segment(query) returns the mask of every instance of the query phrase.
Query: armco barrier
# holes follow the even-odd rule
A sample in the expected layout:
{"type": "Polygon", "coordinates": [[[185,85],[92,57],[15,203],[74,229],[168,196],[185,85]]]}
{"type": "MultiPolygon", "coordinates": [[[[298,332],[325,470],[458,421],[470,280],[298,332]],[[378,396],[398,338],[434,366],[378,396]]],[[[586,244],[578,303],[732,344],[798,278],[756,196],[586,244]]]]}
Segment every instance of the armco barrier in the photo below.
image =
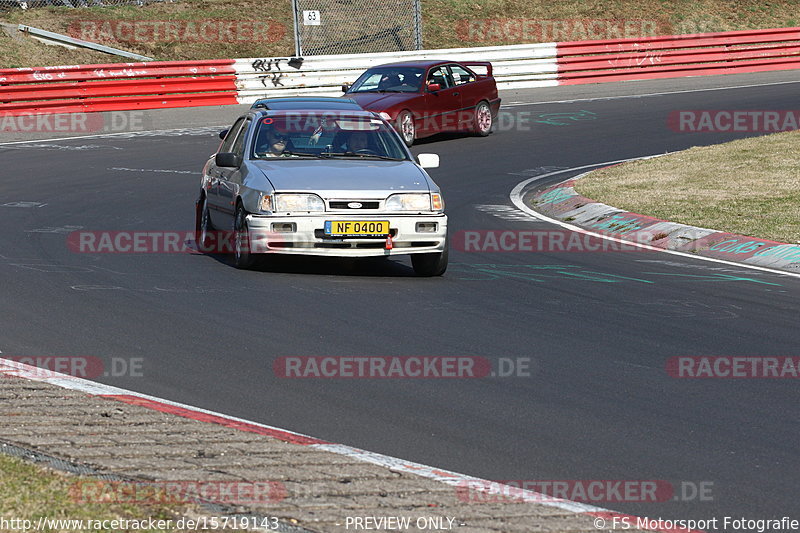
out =
{"type": "Polygon", "coordinates": [[[340,84],[353,81],[365,68],[387,62],[432,59],[475,61],[491,61],[499,89],[509,89],[703,75],[800,69],[800,28],[787,28],[628,39],[534,44],[367,54],[316,56],[309,58],[261,58],[192,62],[159,62],[0,70],[0,113],[15,114],[118,110],[248,103],[265,96],[317,95],[341,96],[340,84]]]}
{"type": "Polygon", "coordinates": [[[563,85],[704,75],[755,72],[800,68],[800,28],[790,28],[728,32],[601,41],[566,42],[557,44],[558,66],[558,84],[563,85]]]}
{"type": "Polygon", "coordinates": [[[155,62],[6,69],[0,69],[0,114],[8,115],[84,112],[237,104],[234,60],[155,62]]]}

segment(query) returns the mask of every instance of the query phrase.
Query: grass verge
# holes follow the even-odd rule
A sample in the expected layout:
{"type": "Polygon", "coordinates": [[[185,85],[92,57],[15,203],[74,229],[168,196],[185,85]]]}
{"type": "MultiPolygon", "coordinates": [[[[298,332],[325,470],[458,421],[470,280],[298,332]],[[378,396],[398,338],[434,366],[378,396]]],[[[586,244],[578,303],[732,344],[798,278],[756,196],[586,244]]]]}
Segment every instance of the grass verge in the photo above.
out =
{"type": "MultiPolygon", "coordinates": [[[[761,0],[609,0],[588,2],[580,0],[423,0],[423,46],[428,49],[606,38],[614,38],[617,29],[637,35],[695,33],[699,32],[796,26],[800,21],[795,0],[783,0],[766,3],[761,0]]],[[[115,6],[76,8],[44,7],[0,13],[0,23],[23,24],[63,34],[74,33],[77,24],[88,21],[192,21],[198,23],[210,20],[272,22],[268,34],[252,39],[220,39],[216,42],[194,42],[190,39],[137,39],[133,42],[116,40],[112,34],[97,38],[96,42],[162,60],[190,60],[247,57],[286,57],[294,53],[291,7],[288,0],[178,0],[174,2],[156,3],[143,6],[115,6]]],[[[14,38],[0,30],[0,67],[23,67],[53,65],[123,62],[128,60],[98,52],[47,46],[30,39],[14,38]]],[[[336,5],[334,0],[320,0],[322,4],[336,5]]],[[[352,21],[356,26],[368,23],[364,21],[352,21]]]]}
{"type": "Polygon", "coordinates": [[[75,496],[75,490],[79,483],[98,483],[94,479],[65,473],[35,465],[14,457],[0,454],[0,518],[0,531],[33,531],[40,516],[53,520],[83,520],[83,528],[63,523],[57,528],[55,523],[38,531],[47,532],[109,532],[111,527],[101,528],[91,527],[95,521],[107,521],[109,527],[112,520],[144,521],[149,519],[171,521],[171,527],[165,529],[139,528],[132,523],[122,524],[130,527],[112,528],[116,532],[126,532],[130,531],[160,533],[169,532],[180,533],[197,530],[176,527],[182,517],[196,518],[203,515],[196,506],[182,505],[109,503],[82,503],[75,496]],[[11,520],[32,520],[32,527],[26,528],[24,523],[11,520]]]}
{"type": "Polygon", "coordinates": [[[744,139],[718,145],[694,148],[659,158],[631,162],[597,171],[578,181],[576,190],[579,194],[628,211],[676,222],[755,237],[790,243],[800,243],[800,130],[744,139]]]}

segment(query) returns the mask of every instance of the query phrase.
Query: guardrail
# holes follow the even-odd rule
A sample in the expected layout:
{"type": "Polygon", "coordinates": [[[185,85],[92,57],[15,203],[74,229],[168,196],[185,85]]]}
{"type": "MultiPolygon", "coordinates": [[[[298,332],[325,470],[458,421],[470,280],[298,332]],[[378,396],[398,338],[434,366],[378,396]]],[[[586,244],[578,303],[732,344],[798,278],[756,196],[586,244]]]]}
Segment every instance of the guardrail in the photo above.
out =
{"type": "Polygon", "coordinates": [[[374,65],[401,60],[443,59],[457,61],[491,61],[499,89],[527,88],[600,82],[793,69],[800,69],[800,27],[630,39],[572,42],[365,54],[314,56],[308,59],[286,57],[190,62],[164,62],[0,70],[0,113],[42,113],[139,109],[249,103],[260,97],[302,95],[341,95],[341,83],[351,82],[366,69],[374,65]]]}
{"type": "Polygon", "coordinates": [[[590,41],[558,43],[558,80],[560,85],[677,77],[686,76],[757,72],[800,68],[800,27],[683,35],[609,41],[590,41]]]}
{"type": "Polygon", "coordinates": [[[236,59],[235,64],[240,103],[250,103],[256,99],[269,96],[320,95],[335,96],[341,95],[341,85],[346,82],[353,82],[367,68],[389,62],[435,59],[443,59],[455,61],[492,61],[493,73],[499,88],[526,88],[554,86],[558,85],[557,74],[556,43],[533,44],[472,48],[412,51],[367,54],[329,55],[313,56],[302,61],[290,58],[258,58],[236,59]],[[292,60],[294,67],[288,65],[292,60]]]}
{"type": "Polygon", "coordinates": [[[95,65],[84,65],[32,68],[0,69],[0,115],[12,115],[87,112],[237,104],[234,60],[213,60],[215,61],[126,63],[95,65]]]}

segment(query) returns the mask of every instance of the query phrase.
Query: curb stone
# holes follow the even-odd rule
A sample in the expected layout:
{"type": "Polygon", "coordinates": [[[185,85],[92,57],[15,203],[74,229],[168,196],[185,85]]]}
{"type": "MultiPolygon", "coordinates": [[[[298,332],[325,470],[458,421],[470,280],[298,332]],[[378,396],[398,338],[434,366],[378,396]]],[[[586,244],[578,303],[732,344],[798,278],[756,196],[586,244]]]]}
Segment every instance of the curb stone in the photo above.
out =
{"type": "MultiPolygon", "coordinates": [[[[284,530],[322,533],[354,530],[345,523],[348,517],[407,517],[412,520],[437,517],[446,527],[452,518],[452,530],[461,533],[495,532],[522,533],[536,532],[583,533],[598,532],[594,520],[628,516],[589,505],[549,498],[525,490],[517,501],[476,502],[458,492],[463,483],[484,481],[471,477],[368,452],[178,404],[49,371],[52,377],[42,378],[40,369],[0,358],[0,436],[11,445],[65,462],[73,469],[91,469],[92,474],[154,482],[182,481],[203,482],[280,483],[286,496],[258,502],[236,502],[232,509],[239,515],[278,517],[284,530]],[[40,421],[43,412],[50,414],[45,425],[40,421]]],[[[231,507],[231,502],[217,501],[203,496],[203,502],[231,507]]],[[[370,528],[381,531],[402,531],[395,528],[370,528]]],[[[425,531],[414,526],[404,531],[425,531]]]]}
{"type": "Polygon", "coordinates": [[[701,256],[800,273],[800,245],[755,238],[736,234],[671,222],[627,211],[592,200],[577,193],[574,188],[576,182],[588,174],[588,172],[537,192],[528,197],[528,204],[535,210],[564,222],[568,222],[587,230],[641,244],[669,250],[692,253],[701,256]]]}

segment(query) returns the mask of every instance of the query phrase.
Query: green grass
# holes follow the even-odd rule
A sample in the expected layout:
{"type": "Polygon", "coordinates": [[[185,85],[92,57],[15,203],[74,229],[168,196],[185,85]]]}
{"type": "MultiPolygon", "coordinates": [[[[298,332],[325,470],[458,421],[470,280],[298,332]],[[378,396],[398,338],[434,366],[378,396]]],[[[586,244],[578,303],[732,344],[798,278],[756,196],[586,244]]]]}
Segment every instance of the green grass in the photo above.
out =
{"type": "Polygon", "coordinates": [[[755,237],[791,243],[800,243],[800,131],[792,131],[739,140],[715,146],[698,147],[663,157],[627,163],[594,172],[577,182],[576,191],[585,196],[622,209],[671,221],[755,237]]]}
{"type": "MultiPolygon", "coordinates": [[[[171,520],[174,526],[182,516],[196,517],[201,514],[196,507],[188,505],[142,505],[111,503],[82,503],[74,496],[77,483],[97,483],[94,479],[72,475],[49,469],[12,457],[0,454],[0,516],[8,521],[15,519],[30,519],[35,525],[40,516],[51,519],[96,520],[106,520],[123,519],[140,521],[150,518],[157,520],[171,520]]],[[[182,533],[183,529],[115,529],[114,532],[126,532],[130,531],[160,533],[167,531],[182,533]]],[[[108,533],[109,529],[77,529],[73,527],[68,530],[74,532],[80,531],[108,533]]],[[[0,529],[0,531],[24,531],[13,523],[14,528],[0,529]]],[[[57,529],[45,529],[40,531],[58,533],[57,529]]]]}

